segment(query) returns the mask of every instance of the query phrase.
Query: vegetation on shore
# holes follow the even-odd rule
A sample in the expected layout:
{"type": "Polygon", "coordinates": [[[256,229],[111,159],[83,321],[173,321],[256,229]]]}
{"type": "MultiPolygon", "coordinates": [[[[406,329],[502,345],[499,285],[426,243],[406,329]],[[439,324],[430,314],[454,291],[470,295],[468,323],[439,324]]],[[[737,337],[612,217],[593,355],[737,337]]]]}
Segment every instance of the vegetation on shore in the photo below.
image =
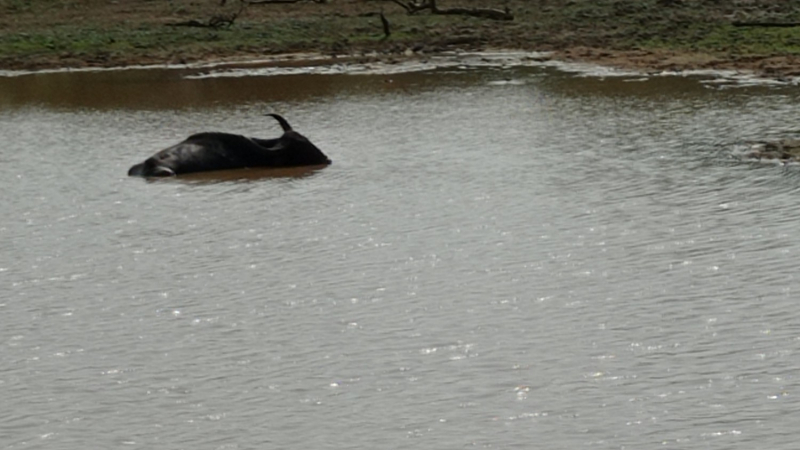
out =
{"type": "Polygon", "coordinates": [[[423,11],[411,16],[393,0],[329,0],[324,3],[308,1],[274,4],[251,4],[241,11],[240,0],[0,0],[0,69],[128,65],[143,63],[171,63],[215,59],[244,58],[291,52],[317,52],[325,54],[357,54],[362,52],[401,53],[411,49],[430,53],[448,49],[474,49],[493,48],[555,51],[559,57],[658,70],[696,68],[742,68],[777,77],[800,76],[800,26],[760,26],[756,25],[800,23],[800,2],[773,0],[439,0],[440,7],[489,8],[511,11],[515,20],[503,21],[459,15],[435,15],[423,11]],[[216,17],[234,17],[233,23],[219,27],[203,26],[216,17]],[[391,36],[385,37],[379,13],[383,12],[391,26],[391,36]],[[174,26],[194,22],[202,26],[174,26]]]}

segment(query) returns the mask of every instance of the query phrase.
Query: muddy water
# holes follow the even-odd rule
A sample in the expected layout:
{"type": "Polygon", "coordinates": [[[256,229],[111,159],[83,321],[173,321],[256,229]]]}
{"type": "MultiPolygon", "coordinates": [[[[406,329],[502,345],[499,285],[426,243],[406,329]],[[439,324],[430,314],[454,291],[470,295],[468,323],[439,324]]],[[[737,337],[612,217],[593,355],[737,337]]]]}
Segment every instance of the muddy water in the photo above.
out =
{"type": "Polygon", "coordinates": [[[453,70],[370,76],[332,75],[184,78],[184,71],[136,71],[35,75],[0,79],[0,205],[0,448],[334,449],[466,448],[749,448],[794,449],[800,414],[800,316],[798,167],[738,162],[729,155],[740,142],[797,131],[799,90],[777,87],[725,88],[686,78],[593,78],[539,68],[453,70]],[[128,166],[193,132],[213,129],[270,137],[279,129],[260,113],[279,111],[329,155],[335,164],[322,170],[228,173],[159,181],[126,178],[128,166]]]}

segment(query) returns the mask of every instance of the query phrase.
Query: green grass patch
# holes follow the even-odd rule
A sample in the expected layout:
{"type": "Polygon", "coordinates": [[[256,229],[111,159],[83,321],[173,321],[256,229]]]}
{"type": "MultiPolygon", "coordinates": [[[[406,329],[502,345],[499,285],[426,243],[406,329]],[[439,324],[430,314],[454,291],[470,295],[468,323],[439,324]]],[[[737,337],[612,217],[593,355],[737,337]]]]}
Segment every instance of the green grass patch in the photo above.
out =
{"type": "Polygon", "coordinates": [[[800,27],[791,28],[735,27],[729,24],[715,25],[704,23],[689,23],[684,25],[679,33],[652,36],[640,43],[643,48],[660,48],[683,51],[736,54],[741,55],[800,55],[800,27]]]}
{"type": "MultiPolygon", "coordinates": [[[[203,51],[219,54],[228,51],[247,51],[261,49],[266,52],[274,52],[331,46],[343,43],[360,44],[379,42],[384,35],[378,17],[328,17],[289,18],[279,21],[264,22],[240,20],[233,27],[220,29],[189,27],[174,27],[161,24],[142,24],[129,28],[121,26],[112,27],[84,24],[80,26],[59,26],[35,32],[0,34],[0,56],[17,56],[28,55],[41,56],[71,54],[82,55],[125,53],[144,54],[149,53],[174,53],[203,51]]],[[[390,42],[412,42],[425,39],[431,30],[451,24],[461,24],[466,29],[483,22],[460,17],[396,15],[392,17],[392,34],[390,42]]]]}

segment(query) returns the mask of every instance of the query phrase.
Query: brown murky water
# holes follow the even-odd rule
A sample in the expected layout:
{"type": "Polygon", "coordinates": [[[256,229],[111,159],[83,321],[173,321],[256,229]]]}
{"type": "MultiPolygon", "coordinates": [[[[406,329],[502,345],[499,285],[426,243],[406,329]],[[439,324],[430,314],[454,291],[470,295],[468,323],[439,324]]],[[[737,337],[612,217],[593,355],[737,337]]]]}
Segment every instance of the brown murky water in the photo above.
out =
{"type": "Polygon", "coordinates": [[[560,73],[548,68],[454,69],[409,74],[320,75],[184,78],[187,72],[156,70],[36,75],[0,79],[0,185],[3,215],[0,224],[0,448],[335,449],[464,448],[795,448],[800,388],[800,317],[797,313],[800,203],[798,167],[740,163],[729,155],[741,142],[798,131],[797,87],[722,88],[685,78],[599,78],[560,73]],[[279,111],[335,161],[323,170],[235,172],[153,181],[125,177],[128,166],[192,133],[213,129],[266,137],[277,135],[279,127],[260,114],[279,111]]]}

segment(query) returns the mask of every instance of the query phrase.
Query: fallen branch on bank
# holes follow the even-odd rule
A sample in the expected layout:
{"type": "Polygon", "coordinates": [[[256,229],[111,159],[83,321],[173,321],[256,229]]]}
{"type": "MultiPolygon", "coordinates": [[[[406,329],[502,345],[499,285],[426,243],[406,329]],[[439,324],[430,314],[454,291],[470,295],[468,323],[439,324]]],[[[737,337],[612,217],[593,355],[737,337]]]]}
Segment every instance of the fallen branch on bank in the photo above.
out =
{"type": "Polygon", "coordinates": [[[781,28],[796,27],[800,27],[800,22],[733,22],[732,25],[736,27],[777,27],[781,28]]]}
{"type": "MultiPolygon", "coordinates": [[[[239,9],[235,12],[230,14],[213,16],[206,22],[195,20],[191,20],[166,24],[167,26],[180,27],[213,28],[211,29],[229,28],[233,25],[237,18],[246,10],[247,6],[250,2],[246,0],[240,0],[240,4],[239,9]]],[[[221,6],[224,6],[226,0],[222,0],[221,6]]]]}
{"type": "Polygon", "coordinates": [[[507,7],[503,10],[488,8],[439,8],[435,0],[426,0],[421,2],[397,0],[390,0],[394,3],[402,7],[410,16],[421,11],[428,10],[433,14],[442,15],[464,15],[481,18],[496,20],[510,21],[514,19],[513,15],[507,7]]]}
{"type": "MultiPolygon", "coordinates": [[[[248,6],[253,5],[288,4],[297,3],[305,1],[311,1],[320,4],[326,3],[330,0],[239,0],[239,10],[233,13],[225,15],[218,15],[214,16],[206,22],[198,20],[191,20],[180,22],[166,24],[167,26],[178,27],[186,27],[209,28],[217,29],[222,28],[230,28],[241,14],[245,11],[248,6]]],[[[221,0],[220,6],[224,7],[228,0],[221,0]]]]}
{"type": "Polygon", "coordinates": [[[286,4],[297,3],[305,1],[310,1],[321,4],[323,3],[327,3],[328,0],[250,0],[246,3],[253,5],[257,5],[280,4],[286,4]]]}
{"type": "Polygon", "coordinates": [[[235,17],[214,16],[207,22],[203,22],[196,20],[191,20],[180,22],[166,24],[167,26],[176,27],[186,27],[209,28],[217,29],[222,28],[228,28],[234,24],[235,17]]]}
{"type": "Polygon", "coordinates": [[[383,11],[380,12],[380,17],[382,24],[384,35],[383,40],[385,40],[389,38],[391,34],[390,28],[390,24],[388,20],[385,16],[383,11]]]}

